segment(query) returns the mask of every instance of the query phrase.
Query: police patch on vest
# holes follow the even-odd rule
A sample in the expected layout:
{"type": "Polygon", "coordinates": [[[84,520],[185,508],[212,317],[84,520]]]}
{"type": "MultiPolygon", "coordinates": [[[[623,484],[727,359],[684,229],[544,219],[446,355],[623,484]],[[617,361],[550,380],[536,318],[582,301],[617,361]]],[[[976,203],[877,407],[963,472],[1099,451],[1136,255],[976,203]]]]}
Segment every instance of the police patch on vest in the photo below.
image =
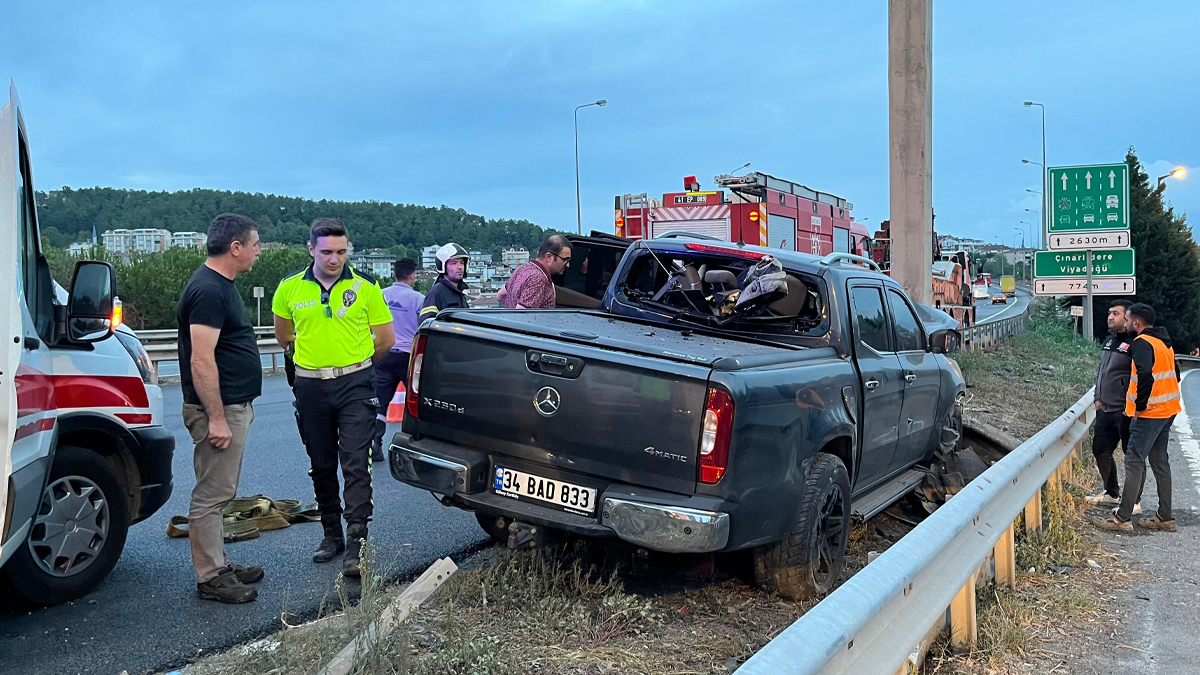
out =
{"type": "Polygon", "coordinates": [[[358,297],[356,293],[353,289],[347,289],[343,294],[342,298],[343,302],[343,306],[348,307],[353,305],[356,301],[358,297]]]}

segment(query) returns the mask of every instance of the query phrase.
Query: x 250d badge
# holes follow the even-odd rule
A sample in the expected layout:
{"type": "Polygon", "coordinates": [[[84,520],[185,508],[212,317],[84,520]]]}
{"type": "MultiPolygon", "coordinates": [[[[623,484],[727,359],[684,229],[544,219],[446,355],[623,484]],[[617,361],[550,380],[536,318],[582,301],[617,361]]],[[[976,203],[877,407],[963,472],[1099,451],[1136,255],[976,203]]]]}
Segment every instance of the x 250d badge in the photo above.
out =
{"type": "Polygon", "coordinates": [[[558,391],[552,387],[547,386],[539,390],[534,397],[534,406],[538,413],[546,417],[552,416],[558,412],[561,404],[561,397],[558,391]]]}

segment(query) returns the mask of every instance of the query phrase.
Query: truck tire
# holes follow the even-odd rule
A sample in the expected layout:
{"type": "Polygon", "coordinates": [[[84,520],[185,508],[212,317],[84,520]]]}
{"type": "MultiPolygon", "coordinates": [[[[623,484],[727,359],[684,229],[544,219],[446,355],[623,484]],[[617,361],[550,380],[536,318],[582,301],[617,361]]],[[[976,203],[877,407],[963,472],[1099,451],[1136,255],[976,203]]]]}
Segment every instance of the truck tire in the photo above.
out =
{"type": "Polygon", "coordinates": [[[841,460],[829,454],[818,453],[809,470],[796,522],[792,530],[783,540],[756,548],[753,553],[756,584],[761,588],[793,600],[803,600],[825,595],[832,590],[840,575],[846,551],[851,516],[850,487],[847,470],[841,460]]]}
{"type": "Polygon", "coordinates": [[[496,541],[506,544],[508,541],[509,535],[508,531],[509,519],[496,515],[491,515],[479,512],[475,512],[477,520],[482,529],[490,535],[496,541]]]}
{"type": "Polygon", "coordinates": [[[55,605],[79,598],[96,588],[113,569],[123,550],[130,520],[126,493],[110,464],[99,454],[79,447],[61,446],[56,449],[54,463],[30,532],[24,545],[18,548],[0,573],[5,576],[9,586],[26,603],[39,606],[55,605]]]}

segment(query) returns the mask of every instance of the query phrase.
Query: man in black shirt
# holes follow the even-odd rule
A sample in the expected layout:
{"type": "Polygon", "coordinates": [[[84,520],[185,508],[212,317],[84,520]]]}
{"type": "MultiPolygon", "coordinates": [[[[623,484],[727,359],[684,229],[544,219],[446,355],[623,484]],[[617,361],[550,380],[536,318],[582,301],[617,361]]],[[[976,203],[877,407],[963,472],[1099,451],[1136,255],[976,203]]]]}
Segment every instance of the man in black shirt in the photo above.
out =
{"type": "Polygon", "coordinates": [[[183,399],[183,420],[195,444],[194,461],[196,484],[191,496],[188,519],[190,544],[199,598],[228,603],[245,603],[257,598],[257,590],[247,585],[263,579],[262,567],[243,567],[230,562],[224,550],[222,509],[236,494],[245,442],[254,416],[252,401],[261,394],[262,371],[255,333],[233,281],[238,274],[250,270],[260,253],[256,223],[243,216],[225,213],[214,218],[208,230],[208,258],[187,283],[181,295],[177,312],[179,359],[183,399]]]}
{"type": "Polygon", "coordinates": [[[1097,415],[1094,426],[1093,451],[1104,489],[1085,498],[1089,504],[1100,506],[1115,506],[1119,503],[1120,493],[1117,471],[1113,456],[1119,442],[1124,453],[1128,450],[1130,434],[1130,418],[1125,416],[1126,397],[1132,372],[1131,346],[1136,335],[1128,331],[1126,310],[1133,304],[1127,300],[1119,299],[1112,302],[1108,310],[1107,324],[1111,333],[1102,346],[1095,391],[1097,415]]]}

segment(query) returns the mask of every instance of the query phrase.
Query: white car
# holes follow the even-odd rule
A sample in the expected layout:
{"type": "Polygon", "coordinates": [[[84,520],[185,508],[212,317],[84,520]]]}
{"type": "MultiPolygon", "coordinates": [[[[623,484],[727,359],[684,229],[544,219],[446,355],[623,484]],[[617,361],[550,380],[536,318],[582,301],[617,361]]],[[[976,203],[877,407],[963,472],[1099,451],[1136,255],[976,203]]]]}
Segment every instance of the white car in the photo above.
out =
{"type": "Polygon", "coordinates": [[[1096,220],[1095,219],[1094,215],[1090,214],[1086,214],[1083,218],[1083,222],[1088,223],[1094,222],[1096,220]]]}

